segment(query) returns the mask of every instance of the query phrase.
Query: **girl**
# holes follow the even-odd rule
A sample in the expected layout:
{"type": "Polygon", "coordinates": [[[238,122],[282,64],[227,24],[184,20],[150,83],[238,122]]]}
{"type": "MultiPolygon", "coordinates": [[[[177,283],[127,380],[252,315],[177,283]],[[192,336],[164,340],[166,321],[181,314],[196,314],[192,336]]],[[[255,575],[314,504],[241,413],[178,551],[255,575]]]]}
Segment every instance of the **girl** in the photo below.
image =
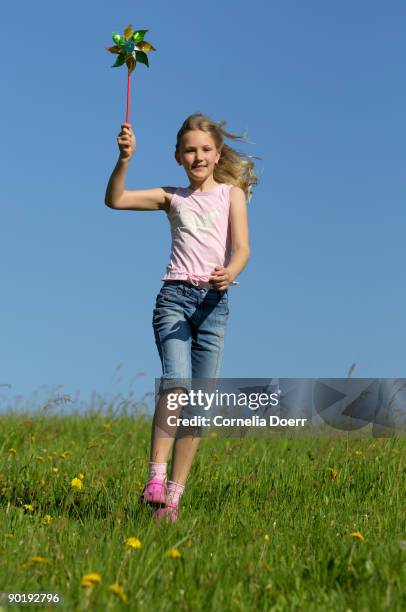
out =
{"type": "Polygon", "coordinates": [[[239,284],[234,280],[247,264],[249,252],[247,201],[257,180],[252,161],[226,144],[223,137],[244,140],[223,130],[224,121],[217,122],[197,112],[186,119],[178,132],[175,153],[176,162],[183,167],[190,183],[186,188],[162,187],[146,190],[125,190],[125,178],[129,163],[136,148],[136,140],[130,124],[123,124],[117,139],[120,152],[118,161],[107,186],[105,204],[114,210],[165,211],[171,226],[172,252],[153,313],[153,329],[162,367],[159,395],[153,422],[148,480],[140,500],[153,506],[155,518],[166,518],[173,522],[177,522],[180,500],[200,439],[189,434],[173,440],[176,428],[168,425],[167,415],[179,415],[179,405],[178,412],[167,412],[169,393],[171,401],[190,388],[191,378],[217,378],[220,370],[228,311],[228,286],[239,284]],[[167,459],[174,444],[170,481],[166,479],[167,459]]]}

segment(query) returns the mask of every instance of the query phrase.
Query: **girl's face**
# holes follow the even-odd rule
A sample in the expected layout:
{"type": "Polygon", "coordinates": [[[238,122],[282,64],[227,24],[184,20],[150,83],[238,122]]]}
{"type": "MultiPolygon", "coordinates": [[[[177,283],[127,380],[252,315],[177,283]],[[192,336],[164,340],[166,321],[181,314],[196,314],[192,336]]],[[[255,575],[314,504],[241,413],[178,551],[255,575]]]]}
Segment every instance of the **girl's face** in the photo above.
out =
{"type": "Polygon", "coordinates": [[[202,182],[213,175],[215,165],[220,158],[221,152],[217,150],[212,136],[207,132],[200,130],[192,130],[185,133],[182,137],[179,152],[175,152],[175,158],[184,168],[191,182],[202,182]]]}

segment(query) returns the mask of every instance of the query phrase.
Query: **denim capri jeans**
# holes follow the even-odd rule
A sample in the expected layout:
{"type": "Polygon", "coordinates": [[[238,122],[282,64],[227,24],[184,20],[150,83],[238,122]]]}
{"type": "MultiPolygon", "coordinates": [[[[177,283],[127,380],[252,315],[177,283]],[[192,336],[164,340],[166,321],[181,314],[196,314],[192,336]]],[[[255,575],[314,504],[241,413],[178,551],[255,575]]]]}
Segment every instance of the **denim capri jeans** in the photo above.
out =
{"type": "Polygon", "coordinates": [[[164,282],[158,295],[153,312],[153,326],[155,338],[162,366],[159,393],[172,388],[183,388],[190,391],[192,379],[218,378],[223,354],[225,330],[229,314],[228,289],[221,291],[209,288],[202,288],[182,280],[169,280],[164,282]]]}

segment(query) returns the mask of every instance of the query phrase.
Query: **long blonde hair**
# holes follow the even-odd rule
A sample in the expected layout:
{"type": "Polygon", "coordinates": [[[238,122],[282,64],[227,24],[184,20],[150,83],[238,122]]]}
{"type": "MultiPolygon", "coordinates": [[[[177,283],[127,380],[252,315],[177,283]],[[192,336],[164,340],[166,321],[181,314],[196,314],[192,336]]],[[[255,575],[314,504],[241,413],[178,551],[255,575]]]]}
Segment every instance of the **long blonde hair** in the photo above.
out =
{"type": "Polygon", "coordinates": [[[225,121],[215,121],[201,113],[195,113],[186,118],[177,134],[176,151],[179,153],[182,136],[187,132],[193,130],[201,130],[210,134],[213,139],[217,149],[221,151],[221,155],[214,169],[213,176],[217,182],[231,184],[239,187],[243,189],[249,203],[252,196],[252,189],[258,182],[258,178],[254,169],[254,163],[251,158],[261,159],[257,157],[245,154],[234,149],[224,142],[224,137],[234,140],[246,141],[245,137],[230,133],[223,129],[225,121]]]}

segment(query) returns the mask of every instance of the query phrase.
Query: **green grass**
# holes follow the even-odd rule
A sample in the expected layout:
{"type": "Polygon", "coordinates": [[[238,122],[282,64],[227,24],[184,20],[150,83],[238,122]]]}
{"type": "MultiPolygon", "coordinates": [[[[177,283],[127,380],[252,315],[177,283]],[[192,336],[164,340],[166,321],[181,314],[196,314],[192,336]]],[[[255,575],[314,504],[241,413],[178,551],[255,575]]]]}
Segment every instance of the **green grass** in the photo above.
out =
{"type": "Polygon", "coordinates": [[[157,524],[137,500],[147,472],[150,426],[148,419],[125,416],[114,419],[95,414],[86,416],[0,415],[0,591],[23,592],[57,592],[64,597],[63,610],[246,610],[365,611],[406,609],[406,558],[405,441],[400,438],[382,439],[367,438],[245,439],[203,438],[182,501],[180,520],[177,525],[157,524]],[[89,588],[81,586],[81,576],[90,572],[101,574],[101,583],[89,588]],[[112,582],[121,584],[128,599],[127,604],[107,589],[112,582]],[[140,549],[128,549],[123,542],[133,535],[143,543],[140,549]],[[71,480],[83,473],[83,490],[72,489],[71,480]],[[181,558],[170,558],[164,553],[175,546],[181,558]],[[45,563],[29,562],[32,555],[47,558],[45,563]],[[42,523],[46,514],[53,518],[50,524],[42,523]],[[365,541],[349,535],[360,531],[365,541]],[[31,504],[34,510],[24,509],[24,504],[31,504]]]}

